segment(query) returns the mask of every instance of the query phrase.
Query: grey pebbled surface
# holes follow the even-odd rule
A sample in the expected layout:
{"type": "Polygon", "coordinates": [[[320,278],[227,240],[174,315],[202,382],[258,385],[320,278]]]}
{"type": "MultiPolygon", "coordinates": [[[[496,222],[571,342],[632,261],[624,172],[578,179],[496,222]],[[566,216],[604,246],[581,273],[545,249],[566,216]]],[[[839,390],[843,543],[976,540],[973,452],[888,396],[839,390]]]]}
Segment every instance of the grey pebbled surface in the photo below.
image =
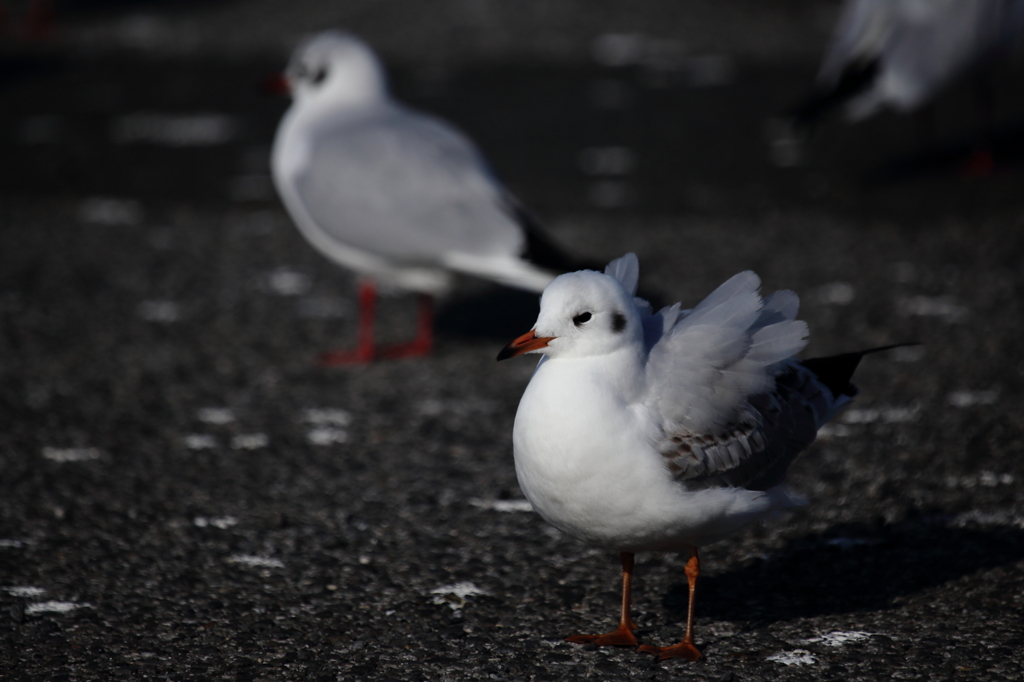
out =
{"type": "MultiPolygon", "coordinates": [[[[834,124],[821,131],[807,166],[782,170],[771,165],[762,135],[765,118],[790,102],[814,73],[813,61],[766,63],[738,54],[734,78],[716,87],[695,89],[640,68],[607,70],[581,60],[469,65],[441,81],[425,79],[398,56],[394,87],[414,104],[452,118],[477,138],[502,175],[568,249],[596,259],[638,252],[644,288],[690,305],[741,268],[756,269],[765,286],[797,290],[812,334],[809,356],[906,340],[925,341],[924,349],[867,357],[857,375],[863,396],[794,466],[789,481],[810,503],[805,509],[705,549],[696,623],[704,663],[664,662],[631,651],[567,645],[564,635],[612,629],[617,605],[618,558],[561,536],[519,505],[509,433],[533,361],[493,362],[499,347],[531,325],[535,302],[468,281],[443,312],[440,346],[431,358],[331,371],[313,366],[316,352],[352,342],[353,282],[307,247],[265,187],[265,152],[284,103],[261,95],[254,84],[279,62],[271,55],[163,57],[145,52],[80,53],[60,42],[46,49],[10,48],[0,89],[0,416],[0,678],[13,680],[208,679],[266,680],[1021,679],[1024,650],[1024,387],[1020,170],[1004,164],[993,177],[964,179],[954,164],[873,185],[865,177],[917,149],[913,120],[887,116],[852,129],[834,124]],[[139,114],[227,114],[229,133],[216,145],[169,148],[123,117],[139,114]],[[638,160],[630,175],[593,177],[578,169],[581,149],[625,144],[638,160]],[[622,109],[594,107],[607,81],[620,82],[622,109]],[[613,181],[631,202],[611,210],[593,205],[613,181]],[[480,593],[455,596],[466,581],[480,593]]],[[[681,558],[642,554],[637,569],[634,615],[644,642],[669,643],[681,636],[686,604],[681,558]]],[[[951,140],[970,129],[969,87],[943,98],[938,132],[951,140]]],[[[400,297],[384,300],[382,334],[393,341],[413,334],[414,301],[400,297]]],[[[1004,122],[1024,114],[1011,69],[997,74],[1004,122]]]]}

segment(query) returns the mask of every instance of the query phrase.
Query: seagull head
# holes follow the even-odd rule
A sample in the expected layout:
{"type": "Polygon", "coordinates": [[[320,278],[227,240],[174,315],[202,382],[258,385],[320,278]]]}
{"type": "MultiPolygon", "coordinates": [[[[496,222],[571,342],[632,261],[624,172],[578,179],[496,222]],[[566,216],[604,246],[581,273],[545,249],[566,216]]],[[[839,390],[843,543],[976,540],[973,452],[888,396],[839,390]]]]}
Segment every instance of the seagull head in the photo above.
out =
{"type": "Polygon", "coordinates": [[[643,335],[639,312],[633,297],[618,280],[611,276],[593,271],[586,270],[560,275],[547,286],[542,294],[538,319],[533,329],[510,343],[498,354],[499,361],[526,353],[541,353],[553,358],[578,358],[608,354],[630,346],[642,347],[643,335]]]}
{"type": "Polygon", "coordinates": [[[377,102],[387,96],[386,81],[382,66],[373,52],[363,41],[345,32],[333,30],[319,33],[308,38],[295,49],[284,74],[288,86],[297,102],[329,102],[336,105],[356,106],[377,102]]]}

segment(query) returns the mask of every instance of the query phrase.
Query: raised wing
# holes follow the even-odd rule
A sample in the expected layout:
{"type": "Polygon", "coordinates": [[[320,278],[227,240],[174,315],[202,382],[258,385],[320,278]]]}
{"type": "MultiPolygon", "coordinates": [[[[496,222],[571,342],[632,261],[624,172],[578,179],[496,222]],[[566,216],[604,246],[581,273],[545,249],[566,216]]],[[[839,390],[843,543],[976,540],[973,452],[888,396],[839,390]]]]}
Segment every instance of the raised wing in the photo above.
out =
{"type": "MultiPolygon", "coordinates": [[[[782,475],[792,458],[812,441],[818,427],[818,411],[812,403],[822,388],[809,382],[814,375],[799,367],[791,357],[806,345],[807,326],[795,318],[799,301],[794,293],[782,290],[762,300],[757,291],[761,280],[752,272],[741,273],[730,279],[682,318],[676,305],[658,313],[663,328],[659,340],[651,347],[647,368],[648,394],[646,404],[662,417],[662,436],[656,445],[680,480],[697,485],[756,485],[782,475]]],[[[822,393],[822,400],[831,399],[829,394],[822,393]]]]}
{"type": "Polygon", "coordinates": [[[394,105],[359,119],[344,117],[316,132],[306,169],[296,177],[296,188],[312,219],[332,238],[352,247],[401,262],[436,264],[452,253],[484,257],[517,256],[524,248],[524,239],[502,189],[471,142],[457,131],[441,121],[394,105]]]}

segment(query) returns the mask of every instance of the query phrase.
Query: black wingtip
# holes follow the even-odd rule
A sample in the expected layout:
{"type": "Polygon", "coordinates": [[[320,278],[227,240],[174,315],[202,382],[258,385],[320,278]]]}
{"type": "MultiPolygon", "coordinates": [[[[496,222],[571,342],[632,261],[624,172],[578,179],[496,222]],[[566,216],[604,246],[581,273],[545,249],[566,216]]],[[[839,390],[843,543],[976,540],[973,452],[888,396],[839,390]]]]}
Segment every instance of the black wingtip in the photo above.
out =
{"type": "Polygon", "coordinates": [[[814,358],[801,361],[802,365],[813,373],[831,391],[834,396],[846,395],[851,396],[856,395],[856,389],[850,381],[861,359],[866,355],[902,347],[922,345],[918,342],[905,342],[859,351],[819,358],[814,358]]]}
{"type": "Polygon", "coordinates": [[[803,101],[787,113],[797,126],[809,130],[833,110],[842,105],[871,86],[879,74],[881,65],[879,58],[854,60],[846,66],[837,81],[831,88],[817,90],[803,101]]]}
{"type": "MultiPolygon", "coordinates": [[[[525,237],[525,247],[521,256],[532,264],[558,274],[587,270],[604,272],[606,263],[583,258],[577,258],[566,253],[549,237],[533,214],[513,195],[507,194],[505,198],[506,208],[516,220],[523,230],[525,237]]],[[[649,302],[655,311],[664,306],[664,297],[657,293],[641,289],[636,295],[649,302]]]]}
{"type": "Polygon", "coordinates": [[[536,266],[559,274],[586,269],[602,271],[604,265],[574,257],[566,253],[545,231],[537,219],[515,196],[509,194],[505,196],[506,208],[523,230],[525,242],[521,257],[536,266]]]}

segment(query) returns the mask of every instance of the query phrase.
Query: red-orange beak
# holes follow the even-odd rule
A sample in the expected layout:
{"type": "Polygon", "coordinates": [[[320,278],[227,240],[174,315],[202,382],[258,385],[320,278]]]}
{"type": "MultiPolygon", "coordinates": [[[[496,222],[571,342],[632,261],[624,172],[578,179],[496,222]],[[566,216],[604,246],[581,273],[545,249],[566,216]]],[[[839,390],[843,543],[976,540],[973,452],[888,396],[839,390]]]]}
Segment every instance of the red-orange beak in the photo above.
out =
{"type": "Polygon", "coordinates": [[[535,330],[530,331],[517,338],[503,348],[498,354],[497,359],[499,361],[515,357],[527,352],[545,347],[556,337],[537,337],[535,330]]]}

